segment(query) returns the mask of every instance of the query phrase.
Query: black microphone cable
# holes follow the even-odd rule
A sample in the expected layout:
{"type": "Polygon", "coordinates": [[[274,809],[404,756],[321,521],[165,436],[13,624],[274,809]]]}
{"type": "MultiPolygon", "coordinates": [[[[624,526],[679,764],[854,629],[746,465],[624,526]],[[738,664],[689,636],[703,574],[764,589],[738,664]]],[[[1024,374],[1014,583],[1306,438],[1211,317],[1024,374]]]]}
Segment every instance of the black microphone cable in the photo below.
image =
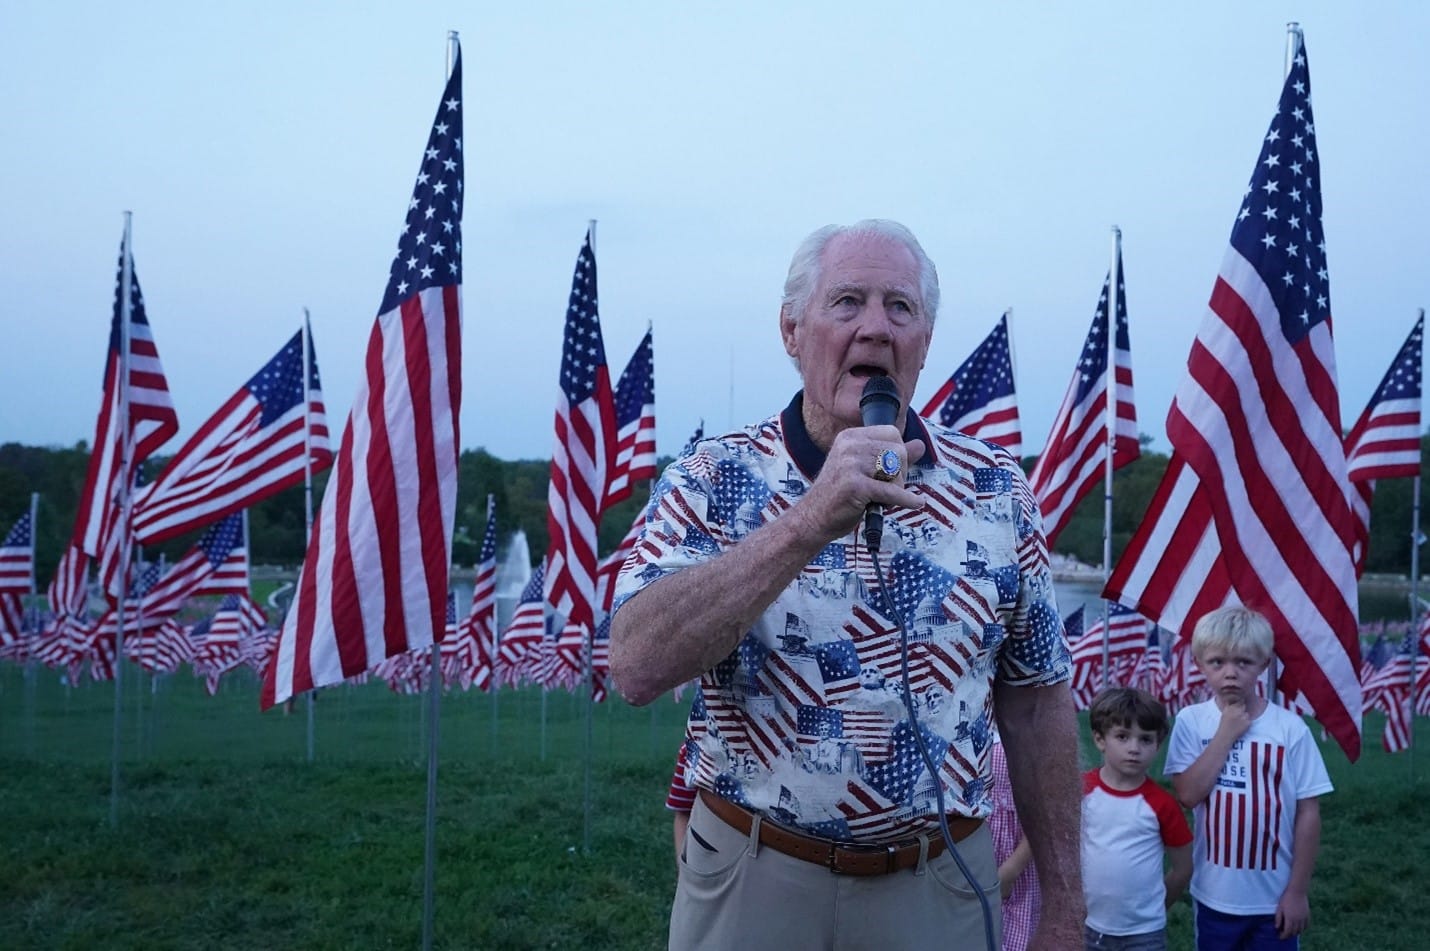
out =
{"type": "Polygon", "coordinates": [[[900,632],[900,665],[902,680],[902,697],[917,748],[933,780],[941,835],[949,852],[970,888],[978,899],[983,920],[986,951],[998,951],[994,936],[992,913],[984,888],[977,882],[956,846],[948,826],[942,778],[925,742],[918,720],[909,684],[910,676],[908,655],[909,637],[902,615],[897,609],[884,584],[884,578],[878,542],[867,545],[873,560],[879,593],[891,617],[896,621],[900,632]]]}

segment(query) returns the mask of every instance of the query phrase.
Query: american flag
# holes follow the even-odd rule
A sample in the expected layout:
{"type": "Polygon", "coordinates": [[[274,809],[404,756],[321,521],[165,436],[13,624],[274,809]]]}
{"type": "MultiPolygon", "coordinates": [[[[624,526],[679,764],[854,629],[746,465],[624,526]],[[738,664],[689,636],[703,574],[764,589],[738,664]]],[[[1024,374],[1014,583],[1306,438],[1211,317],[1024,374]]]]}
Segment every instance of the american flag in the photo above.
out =
{"type": "Polygon", "coordinates": [[[632,525],[613,551],[599,563],[597,575],[597,603],[601,614],[609,614],[613,605],[615,583],[622,567],[637,543],[645,524],[645,514],[643,510],[637,512],[632,525]]]}
{"type": "MultiPolygon", "coordinates": [[[[187,630],[173,618],[168,618],[162,623],[145,629],[134,636],[127,636],[125,642],[127,656],[140,666],[153,673],[173,673],[182,663],[191,662],[193,658],[193,646],[188,637],[187,630]]],[[[111,644],[117,628],[112,622],[106,626],[103,621],[99,635],[111,644]]]]}
{"type": "MultiPolygon", "coordinates": [[[[495,589],[497,525],[495,517],[495,496],[488,493],[486,522],[469,612],[458,628],[454,648],[453,674],[465,690],[474,685],[484,691],[491,686],[496,645],[496,606],[495,589]]],[[[448,648],[444,642],[444,657],[448,648]]]]}
{"type": "Polygon", "coordinates": [[[1188,361],[1189,371],[1168,414],[1167,431],[1174,452],[1150,509],[1113,572],[1104,596],[1130,605],[1172,631],[1187,632],[1202,612],[1237,601],[1266,615],[1275,633],[1276,652],[1283,665],[1282,689],[1305,695],[1323,725],[1354,761],[1360,750],[1359,652],[1354,558],[1355,520],[1350,506],[1337,393],[1316,147],[1306,53],[1302,47],[1296,55],[1235,223],[1209,306],[1188,361]]]}
{"type": "Polygon", "coordinates": [[[1136,612],[1119,604],[1111,603],[1106,624],[1100,615],[1071,646],[1073,665],[1072,691],[1080,709],[1086,709],[1093,698],[1104,687],[1104,669],[1108,686],[1132,686],[1147,653],[1149,623],[1136,612]],[[1107,666],[1103,664],[1104,638],[1107,642],[1107,666]]]}
{"type": "Polygon", "coordinates": [[[124,524],[124,495],[133,482],[140,463],[178,430],[178,421],[146,313],[126,231],[121,251],[100,411],[71,543],[89,557],[100,557],[100,575],[105,590],[119,596],[121,562],[125,564],[132,537],[131,526],[124,524]],[[126,292],[129,315],[127,331],[122,323],[126,292]],[[126,438],[129,442],[128,471],[124,462],[126,438]],[[126,288],[126,261],[129,281],[126,288]]]}
{"type": "Polygon", "coordinates": [[[304,480],[305,447],[313,472],[328,467],[332,458],[316,360],[309,337],[307,387],[304,383],[303,331],[299,331],[278,353],[217,410],[167,464],[155,481],[139,493],[135,501],[134,528],[137,541],[151,543],[168,539],[203,526],[304,480]]]}
{"type": "Polygon", "coordinates": [[[1420,460],[1423,317],[1422,313],[1367,406],[1345,438],[1348,475],[1352,482],[1351,504],[1356,518],[1356,539],[1355,556],[1357,576],[1362,573],[1369,539],[1371,504],[1376,480],[1382,478],[1418,477],[1420,473],[1420,460]]]}
{"type": "Polygon", "coordinates": [[[51,612],[58,618],[65,616],[82,616],[86,612],[87,599],[89,559],[79,547],[73,544],[67,547],[58,564],[47,591],[47,598],[51,612]]]}
{"type": "Polygon", "coordinates": [[[581,675],[585,642],[594,635],[598,526],[615,449],[615,418],[612,394],[599,321],[596,263],[588,230],[575,266],[567,313],[555,421],[555,439],[548,494],[549,547],[547,552],[544,597],[560,620],[556,654],[562,668],[551,673],[549,678],[572,685],[581,675]]]}
{"type": "MultiPolygon", "coordinates": [[[[192,596],[225,567],[234,551],[240,549],[243,543],[243,513],[235,513],[225,517],[208,528],[194,545],[145,595],[143,601],[143,613],[146,620],[166,618],[176,613],[186,599],[192,596]]],[[[219,590],[210,587],[205,593],[218,594],[219,590]]],[[[242,593],[247,593],[245,572],[242,593]]]]}
{"type": "Polygon", "coordinates": [[[241,645],[245,639],[262,630],[267,623],[261,608],[246,595],[231,594],[224,597],[213,617],[201,622],[190,629],[189,637],[193,647],[192,665],[196,676],[205,677],[207,693],[216,694],[221,676],[242,663],[241,645]]]}
{"type": "Polygon", "coordinates": [[[264,710],[299,692],[335,683],[374,667],[385,658],[430,647],[443,633],[456,491],[460,397],[462,147],[461,58],[457,55],[431,130],[384,296],[368,343],[365,370],[318,513],[293,602],[265,677],[260,702],[264,710]]]}
{"type": "Polygon", "coordinates": [[[654,393],[652,332],[649,328],[620,376],[614,394],[616,441],[614,463],[611,468],[603,510],[629,497],[635,482],[653,478],[657,474],[655,402],[654,393]]]}
{"type": "Polygon", "coordinates": [[[1009,333],[1009,314],[1005,312],[985,339],[954,372],[923,408],[920,415],[937,421],[943,426],[1002,446],[1016,458],[1021,458],[1023,447],[1014,380],[1009,333]]]}
{"type": "Polygon", "coordinates": [[[34,535],[31,515],[27,512],[15,522],[0,544],[0,595],[25,596],[33,591],[34,550],[34,535]]]}
{"type": "Polygon", "coordinates": [[[239,519],[237,539],[228,550],[222,562],[213,567],[212,572],[201,578],[189,593],[189,597],[237,595],[248,596],[250,589],[250,567],[248,547],[248,512],[244,511],[224,516],[224,528],[221,534],[225,545],[229,541],[233,523],[225,520],[239,519]]]}
{"type": "Polygon", "coordinates": [[[1107,423],[1109,391],[1113,394],[1116,415],[1113,469],[1127,465],[1140,455],[1134,398],[1129,333],[1120,248],[1117,263],[1115,363],[1111,384],[1108,371],[1109,277],[1104,281],[1097,308],[1076,368],[1044,448],[1028,479],[1041,509],[1046,540],[1050,546],[1070,520],[1079,502],[1105,477],[1108,438],[1107,423]]]}
{"type": "Polygon", "coordinates": [[[540,650],[544,636],[545,618],[545,604],[543,596],[545,567],[544,562],[535,569],[520,595],[518,603],[506,628],[501,635],[496,675],[497,682],[515,686],[530,677],[530,666],[540,650]]]}

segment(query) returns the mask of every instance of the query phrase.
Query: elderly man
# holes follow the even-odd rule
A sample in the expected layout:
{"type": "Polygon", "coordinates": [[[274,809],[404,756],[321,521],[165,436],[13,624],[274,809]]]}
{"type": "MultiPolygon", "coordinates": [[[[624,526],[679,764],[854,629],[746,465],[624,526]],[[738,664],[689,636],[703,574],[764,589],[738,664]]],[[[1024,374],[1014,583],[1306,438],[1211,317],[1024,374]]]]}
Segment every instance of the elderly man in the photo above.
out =
{"type": "Polygon", "coordinates": [[[667,469],[654,489],[641,542],[620,576],[611,633],[612,676],[630,702],[644,704],[692,677],[701,678],[684,749],[688,781],[700,791],[684,839],[669,947],[759,949],[980,947],[997,929],[998,881],[988,832],[990,720],[996,712],[1019,810],[1045,895],[1036,948],[1082,946],[1075,715],[1067,683],[1071,671],[1035,504],[1018,465],[1003,449],[938,427],[907,409],[929,348],[939,296],[936,270],[911,232],[892,221],[820,228],[800,245],[790,265],[779,321],[785,348],[798,368],[803,388],[782,412],[755,425],[702,442],[667,469]],[[887,376],[899,395],[898,425],[862,425],[860,397],[873,376],[887,376]],[[882,506],[889,528],[877,559],[860,528],[869,505],[882,506]]]}

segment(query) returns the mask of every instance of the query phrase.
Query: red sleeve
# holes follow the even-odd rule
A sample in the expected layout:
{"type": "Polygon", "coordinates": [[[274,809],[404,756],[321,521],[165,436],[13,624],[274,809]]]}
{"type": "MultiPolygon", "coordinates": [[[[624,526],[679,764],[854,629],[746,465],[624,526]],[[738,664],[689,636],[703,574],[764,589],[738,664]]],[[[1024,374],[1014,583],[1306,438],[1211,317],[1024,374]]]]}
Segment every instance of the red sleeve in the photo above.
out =
{"type": "Polygon", "coordinates": [[[669,787],[665,804],[667,809],[680,812],[692,812],[696,796],[696,790],[685,783],[685,746],[683,742],[678,750],[674,768],[669,787]]]}
{"type": "Polygon", "coordinates": [[[1163,842],[1165,846],[1175,848],[1191,844],[1192,834],[1180,804],[1160,785],[1149,779],[1148,786],[1145,790],[1146,799],[1158,818],[1163,842]]]}
{"type": "Polygon", "coordinates": [[[1084,797],[1099,787],[1099,768],[1094,768],[1084,773],[1082,777],[1082,793],[1084,797]]]}

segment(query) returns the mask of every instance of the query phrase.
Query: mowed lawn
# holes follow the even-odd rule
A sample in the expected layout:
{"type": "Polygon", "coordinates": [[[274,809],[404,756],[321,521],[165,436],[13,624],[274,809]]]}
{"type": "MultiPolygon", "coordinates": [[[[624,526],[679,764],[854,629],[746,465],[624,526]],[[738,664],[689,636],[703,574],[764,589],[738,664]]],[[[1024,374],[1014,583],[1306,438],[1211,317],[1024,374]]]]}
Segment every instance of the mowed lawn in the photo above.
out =
{"type": "MultiPolygon", "coordinates": [[[[111,685],[62,686],[54,672],[6,666],[0,677],[0,948],[415,948],[421,943],[423,900],[426,698],[394,696],[382,683],[323,691],[314,708],[314,762],[308,763],[306,705],[259,715],[253,677],[234,677],[212,698],[187,674],[155,681],[128,667],[119,725],[122,749],[118,827],[109,824],[114,697],[111,685]]],[[[666,699],[644,710],[613,701],[595,707],[588,724],[585,704],[570,694],[510,691],[444,695],[440,712],[435,937],[438,948],[662,948],[675,868],[664,792],[686,706],[666,699]]],[[[1430,762],[1379,750],[1379,717],[1369,719],[1366,755],[1352,767],[1332,744],[1322,747],[1338,791],[1323,802],[1325,828],[1304,949],[1420,949],[1430,904],[1425,799],[1430,762]]],[[[1171,913],[1172,948],[1191,948],[1190,915],[1184,902],[1171,913]]],[[[1418,734],[1430,737],[1430,721],[1420,719],[1418,734]]]]}

